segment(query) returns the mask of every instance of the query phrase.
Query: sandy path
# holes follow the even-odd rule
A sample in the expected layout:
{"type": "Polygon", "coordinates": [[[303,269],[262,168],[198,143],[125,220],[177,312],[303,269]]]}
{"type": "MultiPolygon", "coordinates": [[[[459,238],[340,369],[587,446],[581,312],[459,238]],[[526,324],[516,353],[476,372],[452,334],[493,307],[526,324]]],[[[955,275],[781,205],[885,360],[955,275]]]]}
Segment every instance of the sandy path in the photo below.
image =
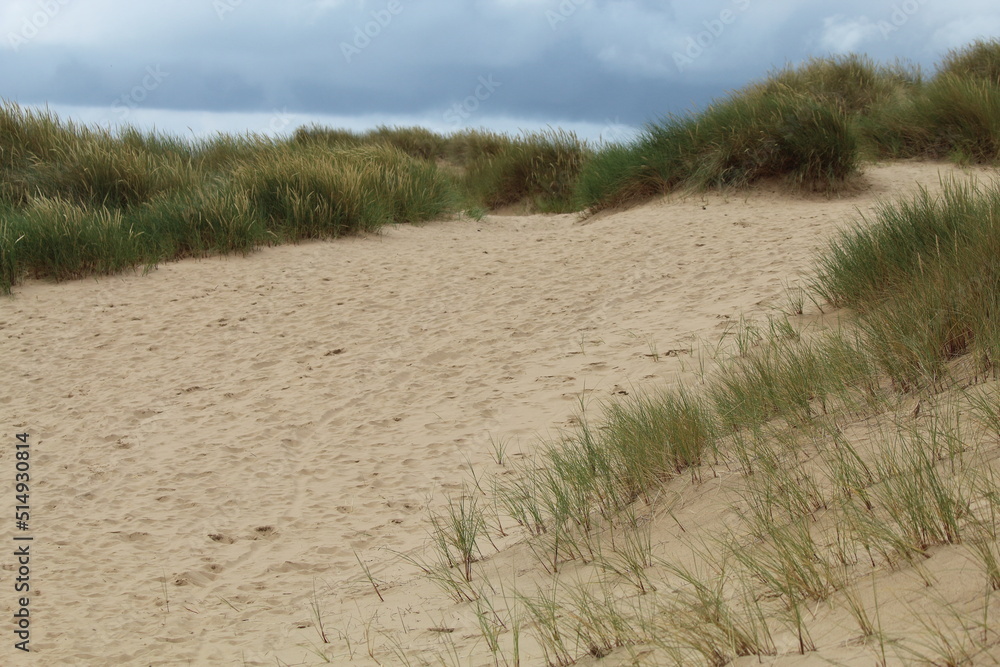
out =
{"type": "MultiPolygon", "coordinates": [[[[396,587],[415,577],[388,552],[413,550],[426,540],[426,506],[461,486],[471,463],[478,473],[491,470],[489,436],[508,437],[524,451],[571,420],[583,391],[599,401],[650,382],[663,383],[697,362],[682,351],[718,334],[732,316],[781,299],[784,285],[810,268],[810,250],[878,196],[938,180],[938,165],[899,164],[871,170],[872,191],[844,199],[788,197],[766,192],[665,201],[583,222],[575,216],[493,217],[388,229],[379,236],[268,249],[252,256],[165,264],[148,275],[24,286],[0,306],[0,350],[6,370],[0,401],[4,433],[26,430],[32,435],[33,631],[30,657],[0,645],[0,662],[47,665],[181,664],[274,664],[274,655],[308,657],[301,645],[314,586],[320,587],[334,627],[353,612],[346,601],[358,587],[357,552],[396,587]]],[[[0,451],[0,480],[12,474],[11,446],[0,451]]],[[[13,614],[14,594],[5,585],[0,608],[13,614]]],[[[6,547],[0,560],[9,578],[14,562],[6,547]]],[[[2,539],[11,544],[12,522],[4,523],[2,539]]]]}

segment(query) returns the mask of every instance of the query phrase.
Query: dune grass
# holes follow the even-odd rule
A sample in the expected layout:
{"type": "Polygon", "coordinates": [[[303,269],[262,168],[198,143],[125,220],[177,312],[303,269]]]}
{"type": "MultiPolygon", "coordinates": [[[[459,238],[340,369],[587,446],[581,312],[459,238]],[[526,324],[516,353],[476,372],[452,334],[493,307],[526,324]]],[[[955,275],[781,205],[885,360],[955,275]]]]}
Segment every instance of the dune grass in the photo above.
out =
{"type": "Polygon", "coordinates": [[[412,157],[425,160],[435,160],[444,158],[450,141],[445,137],[422,127],[403,128],[399,127],[379,126],[372,130],[361,133],[346,130],[313,125],[299,128],[293,133],[292,142],[297,145],[308,146],[324,146],[328,148],[345,149],[376,144],[390,146],[412,157]]]}
{"type": "Polygon", "coordinates": [[[543,212],[567,212],[576,210],[573,195],[579,173],[590,154],[586,146],[570,133],[559,131],[542,133],[529,133],[495,151],[478,155],[467,162],[463,179],[466,189],[474,200],[483,202],[488,208],[496,209],[528,201],[535,210],[543,212]]]}
{"type": "Polygon", "coordinates": [[[849,181],[860,170],[864,134],[856,119],[875,107],[899,96],[908,97],[919,87],[919,75],[902,67],[884,67],[858,55],[839,58],[813,59],[798,67],[789,67],[736,91],[699,112],[671,116],[649,124],[637,140],[624,146],[611,146],[598,153],[581,174],[577,195],[580,207],[595,209],[617,206],[677,188],[745,187],[765,179],[781,179],[792,186],[826,190],[837,189],[849,181]]]}
{"type": "Polygon", "coordinates": [[[181,257],[253,251],[263,245],[378,231],[383,225],[425,221],[454,215],[463,210],[477,211],[524,203],[530,210],[569,211],[576,176],[590,151],[570,133],[555,131],[510,136],[471,130],[446,137],[421,128],[379,128],[363,134],[324,128],[301,128],[285,140],[256,135],[223,135],[191,142],[127,127],[115,133],[63,122],[48,112],[27,110],[6,102],[0,109],[0,291],[7,293],[24,277],[60,280],[144,268],[181,257]]]}
{"type": "Polygon", "coordinates": [[[434,167],[389,146],[374,145],[332,150],[291,150],[285,147],[260,153],[241,165],[232,176],[236,189],[246,192],[257,213],[267,221],[269,229],[283,239],[330,238],[352,233],[373,231],[386,224],[423,221],[444,215],[452,210],[450,185],[434,167]]]}
{"type": "Polygon", "coordinates": [[[0,290],[5,293],[26,276],[59,279],[145,267],[188,255],[251,251],[265,244],[375,231],[385,224],[421,221],[468,211],[477,219],[487,210],[508,209],[544,212],[594,211],[631,204],[674,189],[743,188],[765,181],[780,181],[789,187],[833,192],[853,182],[865,160],[898,157],[944,157],[964,162],[995,162],[1000,151],[1000,41],[979,41],[948,54],[931,79],[904,64],[882,65],[859,55],[814,59],[775,72],[697,111],[652,121],[636,140],[623,144],[588,145],[569,132],[557,130],[509,135],[470,129],[443,136],[423,128],[379,127],[363,132],[313,126],[299,128],[287,139],[250,134],[189,141],[126,127],[115,133],[61,121],[49,112],[25,110],[9,102],[0,106],[0,207],[5,211],[0,235],[0,290]],[[75,239],[86,247],[71,251],[64,247],[75,239]]]}
{"type": "Polygon", "coordinates": [[[772,74],[764,81],[755,85],[757,89],[775,94],[791,90],[807,95],[815,100],[833,105],[849,114],[866,113],[895,98],[912,94],[919,89],[922,79],[919,69],[900,63],[886,65],[877,63],[867,56],[850,54],[824,58],[812,58],[797,67],[786,67],[772,74]]]}
{"type": "Polygon", "coordinates": [[[1000,190],[995,184],[945,183],[942,196],[934,199],[924,190],[911,200],[882,204],[874,219],[840,235],[821,256],[815,288],[827,301],[859,311],[859,326],[880,369],[904,391],[927,382],[937,385],[946,377],[950,361],[961,355],[970,354],[974,364],[973,374],[996,376],[1000,339],[998,332],[1000,281],[996,259],[1000,246],[1000,190]]]}
{"type": "MultiPolygon", "coordinates": [[[[930,592],[937,577],[927,562],[943,549],[962,549],[979,574],[985,612],[1000,581],[998,483],[994,463],[1000,443],[995,356],[1000,281],[994,275],[1000,232],[995,220],[1000,186],[953,181],[936,197],[924,190],[911,197],[883,203],[870,218],[862,218],[819,252],[813,290],[817,303],[853,308],[854,320],[838,329],[802,332],[774,323],[734,333],[738,346],[698,388],[676,388],[608,404],[599,420],[585,419],[563,439],[543,447],[536,459],[512,470],[495,487],[499,511],[524,527],[524,540],[550,579],[515,598],[548,663],[570,666],[587,657],[644,656],[637,664],[725,664],[749,655],[762,659],[829,648],[811,629],[818,615],[841,615],[858,628],[857,659],[881,664],[918,659],[942,664],[991,658],[1000,638],[975,628],[951,601],[927,592],[917,634],[898,618],[882,618],[878,604],[893,592],[880,581],[894,572],[911,571],[930,592]],[[662,499],[681,485],[716,479],[721,468],[735,492],[728,532],[691,545],[694,566],[661,558],[649,532],[653,515],[673,515],[662,499]],[[566,571],[592,567],[591,579],[566,582],[566,571]]],[[[507,659],[505,630],[490,636],[495,665],[507,659]]]]}
{"type": "Polygon", "coordinates": [[[951,159],[960,162],[994,163],[1000,155],[1000,74],[1000,41],[980,40],[946,55],[934,76],[927,79],[918,68],[903,63],[879,64],[859,54],[815,59],[774,72],[697,112],[670,116],[649,124],[634,142],[601,148],[582,170],[576,192],[577,206],[594,211],[628,204],[678,188],[744,187],[765,179],[780,179],[792,186],[831,191],[850,183],[866,160],[921,157],[951,159]]]}
{"type": "Polygon", "coordinates": [[[678,188],[746,187],[762,180],[780,178],[793,185],[824,189],[835,188],[857,173],[859,165],[858,140],[845,112],[836,107],[790,89],[771,91],[760,87],[740,91],[696,114],[668,117],[647,127],[643,135],[630,146],[611,148],[597,154],[584,168],[577,191],[577,205],[594,210],[624,204],[641,197],[678,188]]]}
{"type": "Polygon", "coordinates": [[[944,75],[951,75],[983,80],[990,83],[1000,84],[1000,42],[993,40],[977,39],[967,46],[949,51],[943,59],[939,66],[939,72],[944,75]]]}
{"type": "Polygon", "coordinates": [[[429,161],[415,158],[385,142],[334,148],[303,146],[256,136],[216,138],[191,144],[156,135],[143,135],[129,128],[118,135],[59,123],[51,114],[25,111],[8,104],[0,113],[0,120],[17,131],[8,136],[20,137],[25,145],[4,152],[4,187],[0,203],[5,211],[0,232],[0,288],[7,291],[23,277],[66,279],[151,267],[160,262],[183,257],[235,252],[248,253],[261,245],[374,231],[386,224],[418,222],[454,213],[460,196],[453,179],[429,161]]]}
{"type": "Polygon", "coordinates": [[[1000,91],[1000,40],[978,40],[963,48],[951,51],[943,58],[933,77],[926,80],[916,79],[905,90],[885,98],[858,119],[869,154],[879,158],[917,157],[946,158],[961,162],[993,163],[997,160],[1000,137],[997,116],[1000,91]]]}

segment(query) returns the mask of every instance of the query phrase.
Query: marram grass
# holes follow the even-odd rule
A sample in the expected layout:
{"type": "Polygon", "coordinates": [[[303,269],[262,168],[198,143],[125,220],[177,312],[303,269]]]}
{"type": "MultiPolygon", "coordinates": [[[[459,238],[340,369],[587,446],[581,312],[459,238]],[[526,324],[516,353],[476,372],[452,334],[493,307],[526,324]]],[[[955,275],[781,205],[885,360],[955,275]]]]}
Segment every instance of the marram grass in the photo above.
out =
{"type": "Polygon", "coordinates": [[[444,136],[422,128],[379,127],[363,133],[320,127],[300,128],[287,138],[229,134],[193,141],[125,128],[116,133],[58,120],[51,112],[27,110],[6,101],[0,108],[0,207],[7,212],[0,230],[0,291],[6,292],[27,276],[56,279],[146,266],[188,255],[249,251],[264,244],[372,231],[385,224],[420,221],[466,211],[478,219],[486,211],[514,206],[541,212],[595,211],[629,204],[676,189],[743,188],[765,180],[779,180],[794,188],[837,190],[860,174],[863,159],[926,156],[993,163],[1000,152],[999,42],[982,40],[948,54],[934,76],[926,80],[918,69],[902,64],[882,65],[857,55],[812,60],[771,74],[697,111],[653,120],[636,140],[627,143],[589,145],[568,132],[553,130],[511,136],[472,128],[444,136]],[[103,234],[120,233],[123,238],[69,252],[66,239],[92,240],[97,225],[103,234]],[[61,212],[64,208],[62,202],[80,209],[35,228],[42,211],[61,212]],[[68,219],[85,220],[78,229],[65,228],[68,219]],[[53,235],[51,230],[61,224],[67,234],[53,235]],[[42,242],[60,246],[41,251],[42,242]]]}
{"type": "MultiPolygon", "coordinates": [[[[496,486],[502,508],[525,529],[525,540],[552,582],[517,598],[549,662],[570,666],[587,657],[658,651],[649,664],[724,664],[745,656],[759,659],[831,648],[815,629],[817,615],[842,613],[866,638],[857,651],[877,664],[928,654],[924,642],[940,643],[931,655],[946,655],[956,632],[967,660],[989,655],[996,642],[963,620],[957,628],[931,626],[918,638],[888,631],[899,619],[881,618],[879,604],[888,574],[905,568],[933,587],[936,575],[926,561],[942,549],[965,549],[986,601],[1000,585],[998,486],[994,468],[998,429],[996,383],[970,393],[954,387],[989,377],[994,366],[1000,283],[993,275],[1000,229],[993,221],[997,189],[953,182],[936,198],[924,193],[881,206],[870,219],[847,231],[819,255],[815,291],[856,310],[856,320],[837,331],[792,335],[784,327],[763,328],[699,387],[635,397],[608,405],[600,422],[587,421],[496,486]],[[639,514],[671,516],[684,534],[684,526],[661,499],[677,491],[684,470],[696,471],[685,484],[737,485],[727,534],[693,548],[697,567],[663,560],[639,514]],[[595,568],[594,581],[565,582],[569,565],[595,568]]],[[[491,644],[497,665],[506,657],[503,632],[496,632],[491,644]]],[[[930,608],[952,614],[952,603],[928,600],[930,608]]]]}

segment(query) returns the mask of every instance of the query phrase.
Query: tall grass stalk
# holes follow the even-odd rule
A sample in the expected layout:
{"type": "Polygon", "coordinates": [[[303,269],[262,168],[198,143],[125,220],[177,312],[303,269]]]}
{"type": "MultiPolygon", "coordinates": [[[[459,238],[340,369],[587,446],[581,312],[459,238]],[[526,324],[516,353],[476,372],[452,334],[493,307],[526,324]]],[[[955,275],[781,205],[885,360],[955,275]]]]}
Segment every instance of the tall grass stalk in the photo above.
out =
{"type": "Polygon", "coordinates": [[[467,492],[464,488],[463,492],[458,499],[449,496],[444,515],[432,515],[431,522],[438,546],[449,565],[456,563],[461,564],[466,582],[472,582],[472,566],[480,552],[476,541],[486,531],[486,524],[482,509],[478,505],[479,495],[467,492]]]}
{"type": "Polygon", "coordinates": [[[533,623],[532,628],[542,648],[546,663],[558,667],[567,667],[575,662],[572,646],[564,628],[564,620],[561,612],[563,605],[557,596],[558,580],[554,579],[551,589],[546,593],[539,589],[537,596],[525,596],[518,593],[518,599],[533,623]]]}
{"type": "Polygon", "coordinates": [[[669,565],[668,569],[686,585],[671,598],[660,612],[659,628],[666,640],[698,655],[709,664],[725,664],[740,656],[770,656],[776,653],[766,615],[753,595],[745,590],[741,604],[733,604],[742,598],[730,598],[727,588],[728,580],[724,569],[713,576],[705,577],[697,572],[677,565],[669,565]]]}

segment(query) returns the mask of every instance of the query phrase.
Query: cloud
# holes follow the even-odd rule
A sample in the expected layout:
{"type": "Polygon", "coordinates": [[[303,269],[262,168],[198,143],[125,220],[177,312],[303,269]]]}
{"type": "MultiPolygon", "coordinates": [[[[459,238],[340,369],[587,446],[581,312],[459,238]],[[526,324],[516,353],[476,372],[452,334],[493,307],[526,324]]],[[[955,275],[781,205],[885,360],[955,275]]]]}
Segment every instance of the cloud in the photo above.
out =
{"type": "Polygon", "coordinates": [[[851,20],[840,15],[824,19],[823,31],[820,43],[822,48],[836,54],[846,54],[862,50],[865,44],[881,36],[878,26],[866,17],[851,20]]]}
{"type": "Polygon", "coordinates": [[[138,108],[197,113],[271,114],[275,108],[309,116],[441,118],[448,108],[472,95],[481,76],[504,82],[469,121],[490,118],[584,122],[601,128],[612,118],[631,126],[705,103],[777,67],[818,55],[862,50],[883,61],[899,56],[927,66],[974,37],[1000,35],[1000,9],[988,0],[846,0],[835,5],[778,0],[718,0],[698,3],[633,0],[290,0],[277,4],[254,0],[179,0],[169,3],[134,3],[121,0],[10,0],[0,5],[0,94],[20,102],[110,109],[113,103],[142,86],[150,66],[169,73],[154,90],[142,91],[131,118],[143,117],[138,108]],[[40,7],[56,8],[41,19],[40,7]],[[899,20],[899,8],[914,8],[899,20]]]}

